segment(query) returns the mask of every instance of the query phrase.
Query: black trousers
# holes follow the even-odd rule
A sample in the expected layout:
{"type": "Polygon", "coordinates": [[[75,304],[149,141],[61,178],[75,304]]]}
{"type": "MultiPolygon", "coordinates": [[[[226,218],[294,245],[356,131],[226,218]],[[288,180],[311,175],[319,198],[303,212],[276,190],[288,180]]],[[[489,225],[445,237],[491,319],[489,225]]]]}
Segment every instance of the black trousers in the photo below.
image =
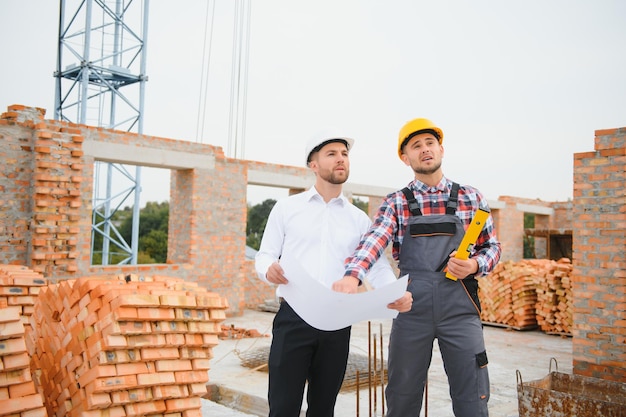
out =
{"type": "Polygon", "coordinates": [[[269,385],[268,398],[271,417],[298,417],[301,410],[305,385],[308,381],[307,398],[307,417],[333,417],[335,404],[345,373],[349,351],[350,327],[334,331],[323,331],[313,328],[300,318],[286,302],[282,302],[273,322],[273,336],[269,358],[269,385]]]}

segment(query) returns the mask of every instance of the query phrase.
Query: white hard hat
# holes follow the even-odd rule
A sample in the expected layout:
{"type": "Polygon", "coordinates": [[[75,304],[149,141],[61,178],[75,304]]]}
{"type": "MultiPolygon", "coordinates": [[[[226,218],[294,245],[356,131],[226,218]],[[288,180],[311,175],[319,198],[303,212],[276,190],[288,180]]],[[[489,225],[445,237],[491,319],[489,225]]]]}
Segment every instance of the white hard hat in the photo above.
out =
{"type": "Polygon", "coordinates": [[[344,142],[348,150],[351,150],[354,144],[354,139],[347,137],[337,129],[332,128],[317,132],[310,138],[306,145],[305,151],[306,165],[310,162],[310,158],[311,154],[320,150],[326,144],[334,142],[344,142]]]}

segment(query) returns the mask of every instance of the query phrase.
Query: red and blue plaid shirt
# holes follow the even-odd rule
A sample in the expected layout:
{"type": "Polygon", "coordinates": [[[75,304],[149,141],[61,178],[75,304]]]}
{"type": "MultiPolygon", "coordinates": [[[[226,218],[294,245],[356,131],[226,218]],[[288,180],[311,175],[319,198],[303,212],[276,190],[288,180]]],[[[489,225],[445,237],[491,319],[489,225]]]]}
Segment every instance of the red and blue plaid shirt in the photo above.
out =
{"type": "MultiPolygon", "coordinates": [[[[346,274],[362,280],[374,261],[382,255],[386,247],[391,242],[393,246],[392,253],[394,260],[399,261],[399,254],[408,220],[411,215],[405,196],[400,190],[386,196],[378,210],[373,223],[368,232],[364,235],[354,254],[346,260],[346,274]]],[[[417,180],[412,181],[407,187],[414,193],[417,202],[423,215],[444,214],[453,182],[443,177],[437,186],[431,187],[417,180]]],[[[501,246],[496,236],[492,217],[490,215],[473,248],[472,258],[478,262],[478,271],[476,276],[483,276],[491,272],[499,260],[501,253],[501,246]]],[[[456,214],[461,220],[466,230],[477,209],[489,210],[488,204],[482,194],[476,188],[461,185],[459,190],[456,214]]]]}

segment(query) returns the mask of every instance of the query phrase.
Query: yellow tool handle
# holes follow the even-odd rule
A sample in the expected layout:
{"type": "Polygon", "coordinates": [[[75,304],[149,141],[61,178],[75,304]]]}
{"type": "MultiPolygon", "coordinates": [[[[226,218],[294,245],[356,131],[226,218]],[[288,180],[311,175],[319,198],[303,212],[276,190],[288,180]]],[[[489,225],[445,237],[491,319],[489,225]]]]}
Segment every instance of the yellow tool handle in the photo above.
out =
{"type": "MultiPolygon", "coordinates": [[[[466,231],[454,257],[458,259],[468,259],[472,249],[486,222],[490,213],[488,210],[478,209],[473,218],[467,230],[466,231]]],[[[453,280],[457,280],[457,277],[455,277],[448,272],[446,272],[446,277],[453,280]]]]}

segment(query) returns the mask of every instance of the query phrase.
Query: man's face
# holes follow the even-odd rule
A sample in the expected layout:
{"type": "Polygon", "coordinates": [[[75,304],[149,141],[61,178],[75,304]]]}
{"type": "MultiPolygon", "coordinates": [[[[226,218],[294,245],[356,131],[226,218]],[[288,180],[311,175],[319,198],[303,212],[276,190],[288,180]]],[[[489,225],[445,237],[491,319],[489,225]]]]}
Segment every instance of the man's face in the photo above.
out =
{"type": "Polygon", "coordinates": [[[349,163],[348,150],[345,144],[340,142],[332,142],[322,147],[318,152],[313,154],[309,165],[317,175],[326,181],[332,184],[342,184],[347,181],[349,174],[349,163]]]}
{"type": "Polygon", "coordinates": [[[441,167],[444,151],[442,146],[434,135],[430,133],[421,133],[411,138],[403,148],[402,160],[413,169],[416,174],[426,175],[430,175],[438,171],[441,167]]]}

